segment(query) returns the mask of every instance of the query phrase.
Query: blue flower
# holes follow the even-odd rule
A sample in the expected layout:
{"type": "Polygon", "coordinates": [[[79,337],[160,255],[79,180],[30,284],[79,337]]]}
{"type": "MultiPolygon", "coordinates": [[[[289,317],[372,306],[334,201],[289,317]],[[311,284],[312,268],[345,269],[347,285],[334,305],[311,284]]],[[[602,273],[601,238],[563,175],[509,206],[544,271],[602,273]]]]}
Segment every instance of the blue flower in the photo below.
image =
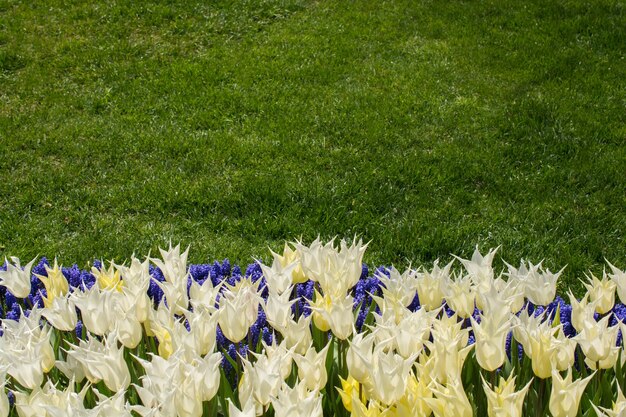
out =
{"type": "Polygon", "coordinates": [[[262,337],[264,342],[268,345],[272,344],[273,342],[273,334],[267,326],[264,326],[262,330],[262,337]]]}
{"type": "Polygon", "coordinates": [[[216,260],[210,268],[209,276],[211,277],[212,282],[214,286],[216,286],[223,280],[222,269],[221,264],[217,261],[216,260]]]}
{"type": "Polygon", "coordinates": [[[18,302],[15,296],[7,289],[6,292],[5,297],[5,301],[7,308],[8,309],[12,309],[14,304],[17,304],[18,302]]]}
{"type": "MultiPolygon", "coordinates": [[[[511,346],[512,344],[513,336],[512,332],[509,332],[506,339],[505,346],[505,350],[507,354],[508,359],[511,360],[511,346]]],[[[522,361],[523,357],[523,346],[519,343],[517,343],[518,351],[518,360],[522,361]]]]}
{"type": "Polygon", "coordinates": [[[566,337],[570,338],[574,337],[577,333],[571,321],[572,309],[571,305],[567,304],[562,304],[560,311],[560,321],[563,327],[563,332],[566,337]]]}
{"type": "Polygon", "coordinates": [[[83,335],[83,324],[81,320],[78,320],[76,325],[75,332],[77,338],[82,339],[83,335]]]}
{"type": "Polygon", "coordinates": [[[359,312],[357,316],[357,318],[355,322],[355,327],[357,331],[357,332],[361,332],[369,310],[369,306],[363,306],[359,312]]]}
{"type": "Polygon", "coordinates": [[[626,307],[622,304],[618,303],[617,305],[616,303],[613,309],[613,314],[617,323],[617,321],[626,322],[626,307]]]}
{"type": "Polygon", "coordinates": [[[247,277],[251,277],[252,282],[255,282],[263,277],[263,273],[259,263],[256,262],[251,264],[246,268],[246,271],[245,276],[247,277]]]}
{"type": "Polygon", "coordinates": [[[72,290],[73,289],[80,286],[81,282],[80,278],[81,274],[81,270],[78,268],[77,264],[74,264],[70,267],[63,267],[61,271],[66,278],[72,290]]]}
{"type": "Polygon", "coordinates": [[[81,271],[80,278],[81,285],[82,285],[84,289],[91,289],[92,286],[95,285],[96,279],[94,275],[89,271],[81,271]]]}
{"type": "Polygon", "coordinates": [[[229,259],[228,260],[227,258],[223,260],[221,267],[221,272],[222,276],[230,276],[231,274],[231,265],[229,259]]]}
{"type": "Polygon", "coordinates": [[[198,265],[189,265],[189,272],[194,280],[200,283],[204,282],[208,277],[210,270],[210,265],[204,264],[198,265]]]}
{"type": "Polygon", "coordinates": [[[47,276],[47,271],[45,267],[50,265],[46,257],[45,256],[40,259],[40,260],[38,264],[32,268],[31,272],[34,274],[42,275],[43,276],[47,276]]]}

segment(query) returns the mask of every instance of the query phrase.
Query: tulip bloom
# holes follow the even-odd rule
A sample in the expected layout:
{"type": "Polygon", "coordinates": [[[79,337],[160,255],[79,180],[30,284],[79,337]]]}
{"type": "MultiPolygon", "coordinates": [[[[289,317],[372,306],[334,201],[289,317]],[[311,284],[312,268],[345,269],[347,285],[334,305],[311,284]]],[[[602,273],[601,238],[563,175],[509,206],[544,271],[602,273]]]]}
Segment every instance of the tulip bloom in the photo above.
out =
{"type": "MultiPolygon", "coordinates": [[[[482,368],[489,371],[494,371],[502,365],[506,358],[506,353],[505,348],[506,342],[506,338],[511,326],[509,319],[503,321],[502,318],[495,315],[482,316],[480,324],[475,321],[471,316],[471,321],[476,341],[476,348],[475,353],[477,361],[482,368]]],[[[509,311],[508,307],[505,311],[509,311]]]]}
{"type": "Polygon", "coordinates": [[[369,398],[373,398],[382,403],[390,406],[404,396],[410,372],[417,355],[415,355],[406,359],[392,351],[384,352],[384,347],[378,345],[374,350],[372,358],[372,362],[368,371],[368,376],[363,383],[369,398]]]}
{"type": "Polygon", "coordinates": [[[567,373],[566,377],[562,378],[559,372],[555,370],[552,371],[552,387],[549,404],[549,409],[553,417],[575,417],[578,413],[579,403],[586,386],[593,375],[593,374],[583,379],[572,381],[571,368],[567,373]]]}
{"type": "Polygon", "coordinates": [[[115,323],[113,314],[110,310],[112,305],[111,300],[111,295],[113,290],[108,290],[102,291],[95,285],[89,289],[84,291],[80,290],[74,290],[70,297],[76,306],[81,312],[82,321],[87,330],[96,335],[103,336],[114,327],[115,323]]]}
{"type": "Polygon", "coordinates": [[[238,343],[246,337],[250,327],[253,322],[249,320],[247,315],[241,313],[246,307],[247,300],[241,297],[228,297],[224,294],[220,299],[220,303],[218,321],[223,334],[231,341],[235,343],[238,343]]]}
{"type": "MultiPolygon", "coordinates": [[[[346,340],[352,333],[354,325],[353,324],[354,319],[353,310],[354,301],[352,296],[348,294],[339,298],[335,298],[331,296],[324,296],[321,303],[322,307],[317,307],[317,303],[312,305],[311,308],[314,312],[314,324],[319,322],[322,330],[327,326],[333,333],[336,337],[342,340],[346,340]]],[[[319,292],[316,297],[320,297],[319,292]]]]}
{"type": "MultiPolygon", "coordinates": [[[[617,351],[620,349],[616,345],[618,326],[613,326],[609,327],[608,322],[611,316],[606,316],[598,322],[594,320],[584,320],[581,332],[574,337],[580,346],[585,356],[585,360],[594,363],[604,361],[613,353],[617,360],[617,351]]],[[[609,363],[607,367],[613,366],[609,363]]]]}
{"type": "Polygon", "coordinates": [[[588,301],[590,293],[588,291],[579,302],[570,290],[568,293],[572,309],[571,316],[571,321],[572,325],[576,330],[578,332],[582,331],[585,321],[590,320],[595,321],[594,317],[594,313],[596,309],[596,303],[588,301]]]}
{"type": "Polygon", "coordinates": [[[312,338],[310,326],[311,320],[311,315],[307,316],[301,315],[297,322],[292,319],[288,319],[286,329],[282,334],[288,348],[299,354],[304,354],[312,342],[312,338]]]}
{"type": "Polygon", "coordinates": [[[347,351],[346,360],[350,374],[354,379],[360,383],[364,383],[369,374],[369,368],[371,365],[373,358],[373,354],[372,350],[374,345],[375,335],[373,332],[366,335],[363,333],[357,333],[349,343],[349,347],[347,351]]]}
{"type": "Polygon", "coordinates": [[[293,357],[298,367],[298,378],[307,386],[305,387],[311,391],[319,391],[323,389],[327,381],[327,374],[325,365],[326,357],[332,339],[320,352],[316,352],[314,347],[310,346],[304,355],[294,354],[293,357]]]}
{"type": "Polygon", "coordinates": [[[588,278],[588,283],[583,283],[583,284],[590,294],[590,301],[596,305],[595,311],[600,314],[606,314],[613,308],[615,300],[615,291],[617,286],[615,282],[608,277],[604,271],[603,274],[603,279],[600,280],[592,274],[588,278]]]}
{"type": "Polygon", "coordinates": [[[321,396],[317,390],[308,391],[307,385],[302,381],[292,388],[284,382],[277,396],[270,401],[274,408],[276,417],[322,417],[323,415],[321,396]]]}
{"type": "Polygon", "coordinates": [[[46,318],[50,324],[60,331],[71,331],[76,328],[77,320],[76,308],[72,300],[66,295],[61,297],[57,297],[53,299],[49,307],[42,309],[42,316],[46,318]]]}
{"type": "Polygon", "coordinates": [[[447,385],[442,385],[433,380],[431,384],[431,389],[434,394],[434,398],[426,398],[425,400],[432,409],[435,417],[473,417],[473,413],[471,405],[459,379],[448,380],[447,385]]]}
{"type": "Polygon", "coordinates": [[[287,322],[292,318],[292,312],[291,308],[298,300],[297,298],[290,301],[290,291],[286,291],[281,294],[279,294],[270,288],[267,299],[264,304],[262,303],[261,305],[266,314],[266,318],[273,328],[281,332],[281,333],[285,331],[287,326],[287,322]]]}
{"type": "Polygon", "coordinates": [[[5,256],[5,263],[7,267],[6,271],[0,270],[0,286],[6,287],[15,297],[22,298],[27,298],[31,290],[31,268],[35,261],[35,258],[23,267],[20,264],[19,258],[15,257],[11,257],[13,264],[8,262],[5,256]]]}
{"type": "Polygon", "coordinates": [[[271,290],[279,294],[286,292],[292,284],[292,275],[295,269],[299,266],[299,262],[293,262],[284,266],[279,255],[273,252],[271,252],[274,258],[271,267],[264,265],[259,260],[258,262],[262,270],[268,286],[271,290]]]}
{"type": "Polygon", "coordinates": [[[438,260],[435,260],[432,271],[427,271],[417,276],[417,291],[420,303],[423,308],[429,311],[439,308],[442,304],[444,296],[444,288],[445,284],[449,279],[450,270],[453,262],[448,263],[444,268],[439,268],[438,264],[438,260]]]}
{"type": "Polygon", "coordinates": [[[548,269],[539,273],[541,266],[541,262],[537,265],[532,265],[529,261],[529,268],[526,275],[523,278],[525,289],[525,295],[534,305],[548,305],[553,301],[556,295],[556,284],[559,277],[565,269],[563,267],[558,273],[553,273],[548,269]]]}
{"type": "Polygon", "coordinates": [[[55,260],[53,268],[49,268],[46,264],[45,268],[47,272],[47,276],[35,274],[36,277],[44,284],[46,291],[46,295],[43,299],[45,307],[51,307],[53,299],[58,296],[62,296],[68,293],[69,289],[69,284],[62,272],[62,268],[58,266],[56,258],[55,260]]]}
{"type": "Polygon", "coordinates": [[[624,304],[626,304],[626,271],[623,271],[613,265],[607,261],[608,264],[612,271],[609,275],[610,279],[616,284],[616,288],[620,301],[624,304]]]}
{"type": "Polygon", "coordinates": [[[3,335],[0,339],[0,362],[8,365],[6,370],[19,384],[31,390],[40,386],[43,381],[44,373],[48,373],[55,365],[55,354],[51,345],[50,336],[52,329],[46,325],[40,327],[41,310],[35,308],[31,311],[29,316],[22,316],[19,321],[4,319],[2,323],[3,335]]]}
{"type": "Polygon", "coordinates": [[[88,342],[81,340],[79,346],[69,344],[73,348],[68,351],[68,355],[73,356],[82,366],[85,374],[91,383],[95,384],[102,380],[110,390],[116,392],[128,388],[130,381],[130,375],[128,367],[123,356],[123,348],[120,349],[117,344],[117,336],[115,331],[109,333],[103,343],[90,336],[88,342]]]}
{"type": "MultiPolygon", "coordinates": [[[[255,355],[257,359],[254,364],[244,358],[242,360],[244,369],[244,373],[240,382],[241,385],[249,384],[247,388],[251,397],[261,406],[266,407],[270,404],[271,399],[276,397],[284,381],[281,374],[281,363],[280,358],[274,357],[270,359],[265,355],[255,355]]],[[[241,393],[246,391],[240,388],[241,393]]]]}
{"type": "Polygon", "coordinates": [[[401,399],[396,402],[397,416],[416,417],[429,416],[433,412],[426,399],[433,399],[433,392],[429,386],[430,378],[428,367],[423,364],[417,364],[418,371],[417,374],[413,371],[410,373],[405,394],[401,399]]]}
{"type": "Polygon", "coordinates": [[[522,409],[525,397],[532,382],[532,378],[525,387],[514,393],[515,385],[515,376],[512,375],[506,380],[500,376],[499,386],[493,389],[482,379],[484,389],[488,402],[488,417],[522,417],[522,409]]]}
{"type": "Polygon", "coordinates": [[[301,253],[297,249],[293,250],[289,244],[285,243],[283,255],[278,257],[283,267],[285,267],[294,262],[298,265],[296,267],[292,272],[292,284],[302,283],[306,282],[308,279],[305,275],[302,268],[301,261],[301,253]]]}
{"type": "Polygon", "coordinates": [[[232,402],[230,398],[226,399],[228,400],[229,417],[256,417],[256,412],[255,407],[244,404],[241,410],[236,407],[232,402]]]}
{"type": "Polygon", "coordinates": [[[451,280],[446,284],[445,297],[446,302],[459,317],[464,318],[470,317],[474,311],[475,307],[475,302],[476,288],[472,280],[470,274],[455,280],[451,280]]]}

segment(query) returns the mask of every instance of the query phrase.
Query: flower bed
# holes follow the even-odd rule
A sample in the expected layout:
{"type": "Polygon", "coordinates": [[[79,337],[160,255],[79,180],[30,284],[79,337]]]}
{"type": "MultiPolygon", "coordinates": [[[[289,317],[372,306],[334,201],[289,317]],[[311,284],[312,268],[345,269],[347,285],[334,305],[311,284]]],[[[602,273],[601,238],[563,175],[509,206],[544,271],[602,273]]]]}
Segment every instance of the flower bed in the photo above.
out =
{"type": "Polygon", "coordinates": [[[283,254],[272,253],[273,264],[253,263],[244,271],[228,262],[187,266],[187,255],[178,246],[162,252],[160,258],[132,259],[129,265],[95,263],[89,272],[42,259],[24,266],[14,257],[0,271],[0,302],[2,321],[0,344],[0,415],[41,416],[256,416],[530,416],[617,416],[626,413],[623,333],[626,308],[615,300],[626,302],[626,273],[613,266],[600,279],[590,274],[582,300],[567,293],[569,304],[556,294],[557,274],[527,262],[496,275],[491,266],[495,249],[483,256],[477,250],[470,260],[401,272],[384,266],[371,272],[362,262],[366,246],[359,242],[325,243],[315,240],[309,247],[297,242],[286,246],[283,254]]]}

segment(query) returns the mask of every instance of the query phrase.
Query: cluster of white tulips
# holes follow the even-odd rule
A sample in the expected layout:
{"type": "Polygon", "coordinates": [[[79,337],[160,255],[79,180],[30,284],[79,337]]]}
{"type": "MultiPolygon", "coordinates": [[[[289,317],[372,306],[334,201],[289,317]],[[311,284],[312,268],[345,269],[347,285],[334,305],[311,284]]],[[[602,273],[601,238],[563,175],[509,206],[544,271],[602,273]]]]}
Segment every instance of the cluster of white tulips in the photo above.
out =
{"type": "Polygon", "coordinates": [[[476,250],[471,260],[456,258],[461,267],[454,269],[454,261],[442,267],[410,269],[402,273],[394,268],[379,268],[373,277],[363,273],[362,259],[367,246],[360,241],[323,243],[317,240],[307,246],[299,242],[285,245],[283,254],[272,253],[271,265],[257,264],[260,273],[195,279],[179,246],[161,251],[161,258],[132,259],[130,264],[92,267],[93,285],[69,279],[56,261],[35,274],[32,261],[23,267],[15,257],[0,270],[0,307],[7,312],[2,318],[0,342],[0,417],[123,416],[159,417],[242,416],[319,417],[323,416],[392,417],[548,416],[626,416],[626,399],[622,393],[626,381],[624,342],[626,307],[616,302],[626,303],[626,272],[610,264],[600,279],[590,273],[584,283],[587,292],[580,298],[569,292],[569,305],[556,295],[559,275],[527,261],[496,275],[491,265],[496,249],[483,256],[476,250]]]}

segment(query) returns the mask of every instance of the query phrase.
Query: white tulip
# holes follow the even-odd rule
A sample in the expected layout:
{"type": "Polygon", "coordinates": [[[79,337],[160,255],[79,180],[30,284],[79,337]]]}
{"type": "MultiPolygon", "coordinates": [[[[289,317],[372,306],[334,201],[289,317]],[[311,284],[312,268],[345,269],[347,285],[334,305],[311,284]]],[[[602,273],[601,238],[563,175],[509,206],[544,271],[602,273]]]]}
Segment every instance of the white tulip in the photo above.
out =
{"type": "Polygon", "coordinates": [[[5,262],[7,266],[6,271],[0,270],[0,286],[6,287],[16,298],[26,298],[30,294],[31,288],[31,269],[36,259],[34,259],[22,267],[19,258],[15,257],[10,258],[13,263],[9,263],[5,257],[5,262]]]}

